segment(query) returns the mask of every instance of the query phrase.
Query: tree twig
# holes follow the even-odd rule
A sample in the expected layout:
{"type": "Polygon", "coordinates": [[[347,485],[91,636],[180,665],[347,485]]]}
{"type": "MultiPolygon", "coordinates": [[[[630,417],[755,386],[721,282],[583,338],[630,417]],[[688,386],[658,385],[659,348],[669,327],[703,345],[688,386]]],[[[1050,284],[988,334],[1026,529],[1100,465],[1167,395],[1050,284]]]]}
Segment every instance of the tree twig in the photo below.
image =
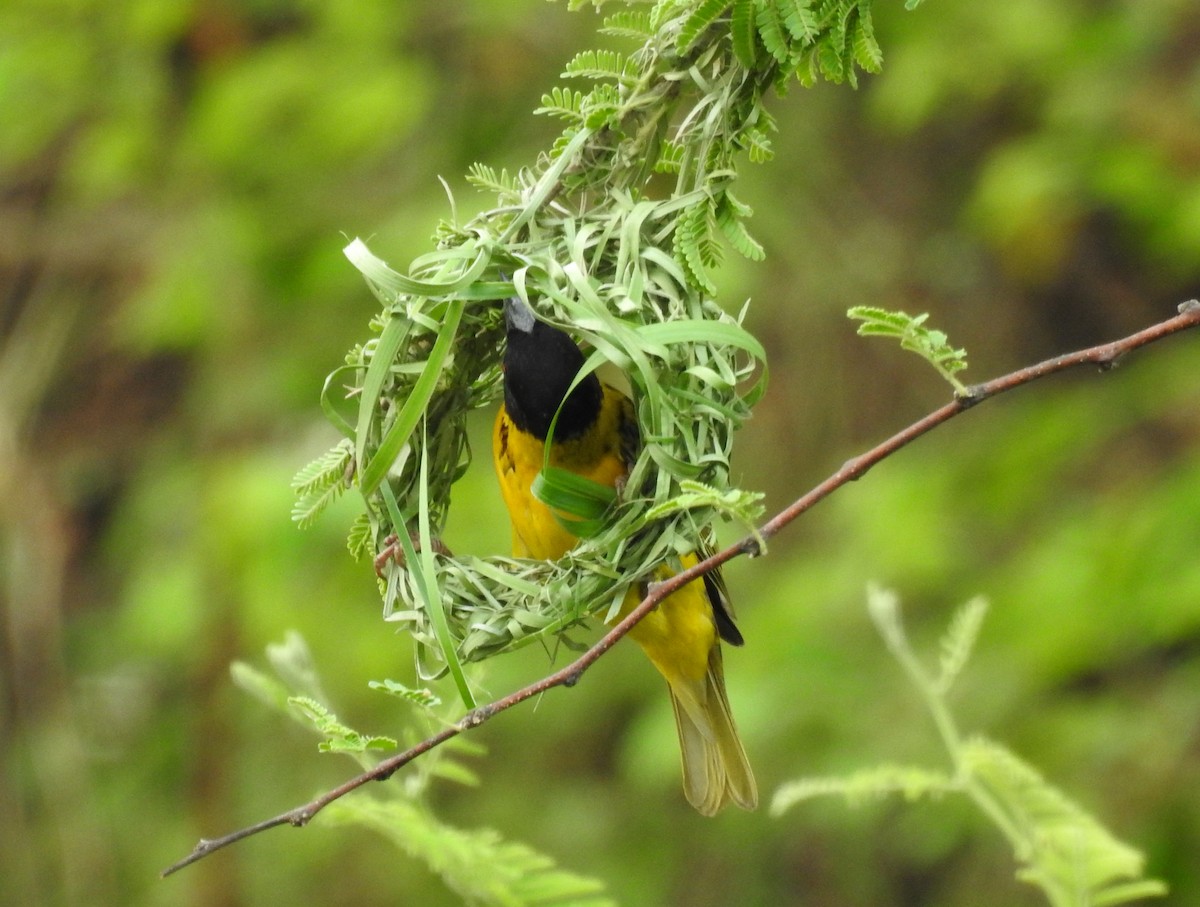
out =
{"type": "Polygon", "coordinates": [[[1200,302],[1192,300],[1178,306],[1179,314],[1120,340],[1052,358],[983,383],[969,386],[961,395],[862,454],[845,462],[841,468],[765,523],[757,533],[652,586],[643,601],[576,660],[557,671],[502,698],[468,712],[460,720],[405,751],[383,760],[377,765],[307,803],[276,816],[215,839],[201,839],[191,853],[162,872],[163,878],[233,843],[280,825],[304,826],[331,803],[371,781],[385,781],[399,769],[448,740],[529,699],[558,686],[573,686],[589,668],[667,596],[700,576],[738,556],[761,554],[758,538],[767,539],[842,486],[863,476],[870,468],[929,431],[984,400],[1058,372],[1089,363],[1107,371],[1126,353],[1188,328],[1200,326],[1200,302]]]}

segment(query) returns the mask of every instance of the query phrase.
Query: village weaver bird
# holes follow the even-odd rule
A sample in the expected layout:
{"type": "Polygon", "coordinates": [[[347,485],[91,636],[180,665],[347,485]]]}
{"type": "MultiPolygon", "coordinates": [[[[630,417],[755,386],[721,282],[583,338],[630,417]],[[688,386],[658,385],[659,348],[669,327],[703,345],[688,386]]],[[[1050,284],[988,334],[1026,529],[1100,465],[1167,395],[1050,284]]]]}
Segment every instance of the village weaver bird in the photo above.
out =
{"type": "MultiPolygon", "coordinates": [[[[503,362],[504,402],[495,421],[493,440],[494,463],[512,524],[514,556],[550,560],[561,557],[579,541],[530,490],[545,462],[545,442],[557,412],[548,463],[610,487],[621,487],[633,463],[639,444],[638,426],[630,398],[590,373],[566,396],[585,360],[580,350],[566,333],[538,320],[523,301],[513,298],[505,303],[507,344],[503,362]]],[[[744,641],[733,621],[722,580],[715,570],[673,592],[629,632],[667,682],[680,740],[684,788],[687,799],[703,815],[713,815],[729,802],[750,810],[757,804],[756,784],[730,711],[723,675],[720,640],[739,646],[744,641]]],[[[648,583],[632,584],[620,610],[623,617],[643,599],[648,583]]],[[[698,562],[696,553],[681,558],[684,569],[698,562]]],[[[660,581],[671,575],[664,567],[653,578],[660,581]]]]}

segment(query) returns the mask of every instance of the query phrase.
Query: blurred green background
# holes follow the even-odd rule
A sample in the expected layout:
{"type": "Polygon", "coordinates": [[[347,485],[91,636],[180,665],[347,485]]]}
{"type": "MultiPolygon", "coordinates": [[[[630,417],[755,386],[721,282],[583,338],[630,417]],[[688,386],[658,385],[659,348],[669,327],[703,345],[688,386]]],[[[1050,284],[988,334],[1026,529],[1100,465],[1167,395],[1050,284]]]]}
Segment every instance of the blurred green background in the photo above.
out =
{"type": "MultiPolygon", "coordinates": [[[[536,0],[403,2],[9,0],[0,7],[0,897],[2,905],[456,904],[431,873],[367,831],[327,827],[273,830],[161,882],[156,874],[195,843],[296,805],[354,770],[231,685],[228,667],[296,628],[308,639],[336,712],[355,728],[393,735],[404,711],[366,682],[412,678],[411,646],[383,622],[369,565],[352,563],[343,547],[352,501],[303,534],[289,522],[291,474],[335,440],[316,403],[323,378],[365,332],[376,303],[339,249],[358,234],[398,267],[427,250],[450,183],[462,212],[486,204],[461,179],[471,161],[517,168],[553,139],[555,124],[529,115],[571,54],[594,43],[595,15],[536,0]]],[[[742,189],[769,257],[763,265],[731,260],[719,277],[730,310],[751,297],[750,325],[771,353],[772,386],[743,437],[736,467],[776,510],[860,451],[948,398],[934,372],[888,343],[858,339],[842,313],[856,303],[925,312],[972,354],[968,382],[1134,331],[1200,292],[1200,7],[1192,0],[931,0],[911,14],[898,2],[876,4],[885,70],[858,89],[825,85],[776,100],[778,159],[746,170],[742,189]]],[[[943,765],[931,727],[865,615],[864,585],[874,579],[901,593],[914,637],[931,646],[955,607],[978,592],[993,602],[978,651],[955,697],[962,727],[1003,740],[1145,854],[1178,905],[1200,900],[1200,338],[1186,334],[1137,354],[1112,374],[1069,373],[984,405],[880,466],[778,536],[768,557],[727,569],[748,646],[725,657],[732,702],[765,795],[797,775],[843,772],[885,760],[943,765]]],[[[433,805],[445,820],[526,841],[633,905],[1036,905],[1041,896],[1012,879],[1012,857],[995,831],[963,803],[808,804],[775,820],[764,810],[701,820],[681,798],[673,726],[662,684],[637,651],[620,646],[571,691],[557,691],[478,730],[480,788],[438,786],[433,805]]],[[[446,541],[458,552],[501,553],[509,536],[485,456],[463,483],[446,541]]],[[[488,667],[484,691],[497,696],[547,671],[548,653],[533,647],[488,667]]],[[[479,414],[476,451],[485,451],[489,414],[479,414]]]]}

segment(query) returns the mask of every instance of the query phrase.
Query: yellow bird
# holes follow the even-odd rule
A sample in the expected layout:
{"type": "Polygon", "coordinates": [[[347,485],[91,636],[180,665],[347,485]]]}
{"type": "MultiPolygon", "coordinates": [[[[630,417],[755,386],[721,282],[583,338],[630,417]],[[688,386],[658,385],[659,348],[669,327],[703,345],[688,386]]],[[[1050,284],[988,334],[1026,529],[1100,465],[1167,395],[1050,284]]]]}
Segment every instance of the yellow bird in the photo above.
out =
{"type": "MultiPolygon", "coordinates": [[[[542,468],[549,425],[561,406],[550,451],[550,464],[614,488],[622,482],[632,465],[640,440],[631,400],[591,373],[563,401],[585,358],[569,335],[539,320],[523,302],[514,298],[505,303],[507,345],[503,362],[505,399],[494,426],[492,455],[512,523],[514,556],[552,560],[562,556],[579,541],[531,492],[531,484],[542,468]]],[[[721,577],[714,571],[674,592],[629,633],[668,682],[680,742],[686,799],[703,815],[713,815],[729,802],[750,810],[757,805],[757,787],[731,714],[724,683],[720,639],[739,646],[744,640],[734,624],[721,577]]],[[[622,606],[622,616],[641,602],[646,583],[632,586],[622,606]]],[[[682,559],[684,568],[698,562],[694,553],[682,559]]],[[[664,568],[656,579],[670,576],[664,568]]]]}

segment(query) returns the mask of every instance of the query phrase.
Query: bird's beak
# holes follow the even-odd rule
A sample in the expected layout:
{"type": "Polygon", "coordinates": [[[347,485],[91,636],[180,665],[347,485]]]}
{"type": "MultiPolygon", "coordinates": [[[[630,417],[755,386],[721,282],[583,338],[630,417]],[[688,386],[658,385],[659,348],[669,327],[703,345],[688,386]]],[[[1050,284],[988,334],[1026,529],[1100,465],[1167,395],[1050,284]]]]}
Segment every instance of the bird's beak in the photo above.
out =
{"type": "Polygon", "coordinates": [[[504,310],[506,326],[509,331],[515,330],[524,333],[532,333],[536,320],[532,310],[525,302],[518,297],[514,296],[505,301],[504,310]]]}

